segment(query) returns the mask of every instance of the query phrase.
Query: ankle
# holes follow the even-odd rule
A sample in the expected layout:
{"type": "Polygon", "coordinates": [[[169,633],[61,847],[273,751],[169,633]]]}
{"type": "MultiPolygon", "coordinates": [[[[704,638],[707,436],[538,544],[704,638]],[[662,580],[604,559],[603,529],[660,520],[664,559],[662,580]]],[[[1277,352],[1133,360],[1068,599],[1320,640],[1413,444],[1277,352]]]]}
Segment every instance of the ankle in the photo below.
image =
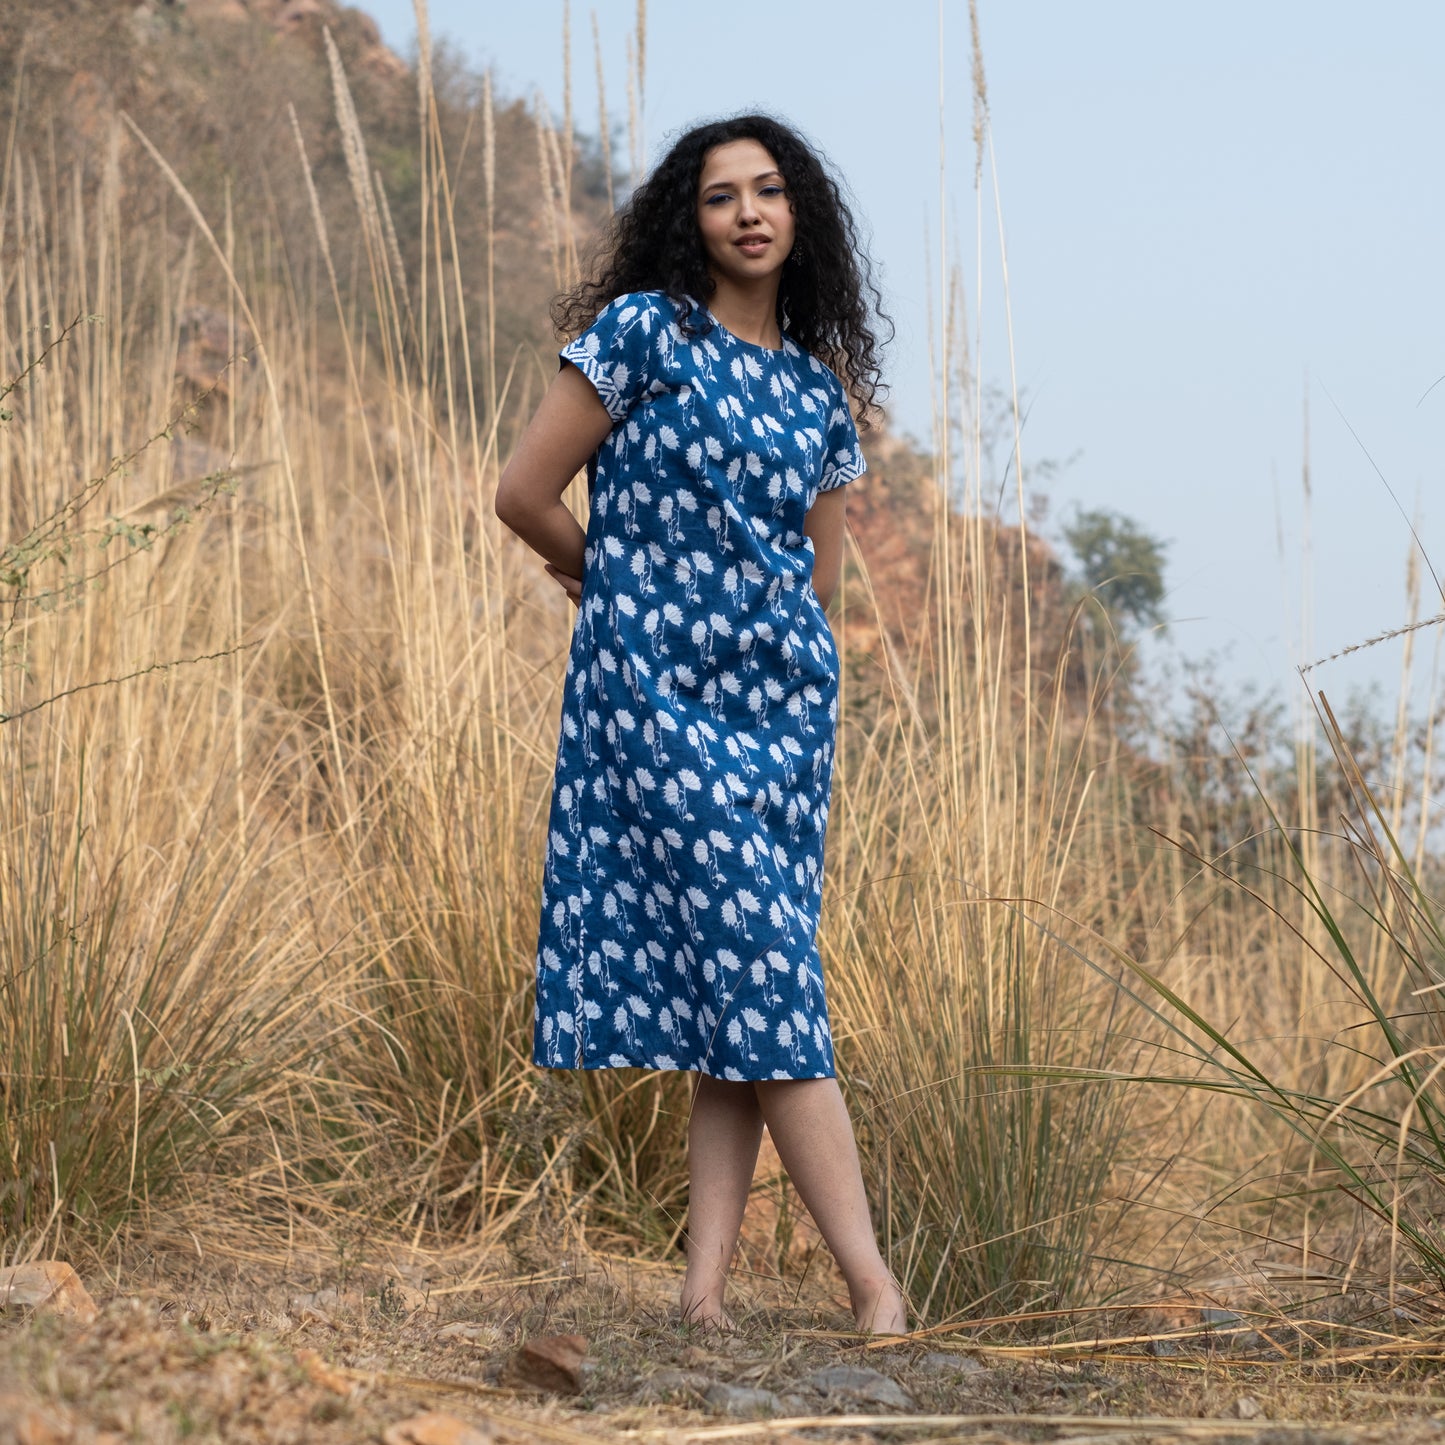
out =
{"type": "Polygon", "coordinates": [[[680,1321],[685,1325],[720,1330],[730,1333],[736,1329],[735,1322],[725,1309],[722,1292],[690,1294],[684,1289],[680,1302],[680,1321]]]}
{"type": "Polygon", "coordinates": [[[850,1300],[858,1327],[865,1332],[879,1334],[902,1334],[907,1332],[907,1309],[905,1297],[893,1276],[885,1270],[881,1275],[872,1275],[855,1282],[849,1281],[850,1300]]]}
{"type": "Polygon", "coordinates": [[[680,1306],[682,1315],[685,1320],[697,1314],[714,1314],[722,1311],[727,1279],[712,1270],[689,1270],[684,1275],[680,1295],[680,1306]]]}

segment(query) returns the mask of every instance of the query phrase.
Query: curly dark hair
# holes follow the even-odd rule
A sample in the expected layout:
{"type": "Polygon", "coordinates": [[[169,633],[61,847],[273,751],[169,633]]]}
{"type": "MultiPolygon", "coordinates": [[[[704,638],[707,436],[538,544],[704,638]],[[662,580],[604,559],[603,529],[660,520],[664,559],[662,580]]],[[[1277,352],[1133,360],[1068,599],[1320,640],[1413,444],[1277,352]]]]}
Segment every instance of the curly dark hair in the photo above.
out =
{"type": "Polygon", "coordinates": [[[701,124],[682,135],[619,211],[592,254],[585,278],[553,301],[552,316],[559,333],[567,338],[584,330],[613,298],[630,291],[665,291],[688,325],[688,300],[706,301],[714,289],[696,219],[697,191],[705,156],[715,147],[739,140],[756,140],[770,153],[785,181],[795,221],[795,248],[783,267],[778,298],[778,325],[798,344],[827,364],[840,376],[858,404],[861,424],[867,428],[883,392],[878,351],[893,333],[849,206],[816,150],[799,133],[768,115],[745,114],[701,124]],[[881,338],[874,326],[887,329],[881,338]]]}

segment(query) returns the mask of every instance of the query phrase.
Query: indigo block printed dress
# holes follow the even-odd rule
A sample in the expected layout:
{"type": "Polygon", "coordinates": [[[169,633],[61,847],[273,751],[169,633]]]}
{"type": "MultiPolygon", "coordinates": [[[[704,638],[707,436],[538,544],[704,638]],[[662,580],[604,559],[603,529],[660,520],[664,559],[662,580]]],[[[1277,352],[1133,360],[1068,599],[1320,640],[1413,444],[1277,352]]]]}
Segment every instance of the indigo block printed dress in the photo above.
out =
{"type": "Polygon", "coordinates": [[[546,855],[537,967],[534,1060],[544,1067],[690,1069],[730,1080],[829,1077],[835,1066],[816,941],[837,712],[837,658],[830,630],[811,583],[813,552],[803,521],[819,492],[843,485],[865,470],[843,387],[832,372],[786,337],[776,351],[737,339],[697,304],[679,308],[661,292],[618,297],[562,355],[591,382],[615,424],[589,467],[590,505],[582,595],[569,654],[546,855]]]}

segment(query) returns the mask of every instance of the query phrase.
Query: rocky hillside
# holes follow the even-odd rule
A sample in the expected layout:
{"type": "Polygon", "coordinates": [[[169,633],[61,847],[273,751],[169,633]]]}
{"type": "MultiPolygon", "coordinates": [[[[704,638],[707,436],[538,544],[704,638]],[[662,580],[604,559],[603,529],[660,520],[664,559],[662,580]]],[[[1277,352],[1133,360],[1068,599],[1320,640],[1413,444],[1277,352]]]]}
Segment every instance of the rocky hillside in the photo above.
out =
{"type": "MultiPolygon", "coordinates": [[[[341,57],[373,167],[387,198],[405,270],[418,275],[423,188],[415,75],[384,43],[368,15],[330,0],[138,0],[0,0],[0,114],[14,117],[16,144],[8,185],[30,185],[48,193],[96,186],[107,166],[117,165],[124,179],[124,227],[136,246],[151,256],[161,233],[178,260],[194,228],[121,117],[130,117],[175,168],[219,232],[228,202],[251,275],[270,279],[321,318],[321,367],[342,367],[340,351],[324,344],[325,316],[332,310],[318,264],[316,230],[297,143],[299,131],[315,181],[339,275],[356,279],[365,271],[325,42],[329,33],[341,57]]],[[[486,205],[485,104],[481,78],[444,54],[433,69],[438,125],[447,161],[467,316],[496,329],[491,354],[501,372],[520,359],[521,385],[500,427],[503,446],[525,412],[519,393],[539,383],[552,339],[546,311],[558,275],[547,241],[554,227],[538,177],[538,122],[525,103],[497,98],[492,114],[495,138],[494,205],[486,205]],[[485,273],[489,253],[496,264],[495,314],[488,318],[485,273]]],[[[935,499],[927,457],[885,429],[868,437],[871,473],[853,489],[849,518],[871,585],[851,588],[846,639],[866,676],[883,656],[883,630],[900,656],[924,642],[935,499]]],[[[226,330],[218,310],[199,307],[177,339],[178,379],[192,390],[215,383],[226,358],[226,330]]],[[[594,150],[583,140],[574,155],[567,221],[583,244],[606,214],[606,184],[594,150]]],[[[1032,566],[1037,602],[1061,599],[1062,578],[1056,560],[1041,546],[1032,566]]],[[[1049,669],[1062,639],[1045,628],[1036,642],[1049,669]]],[[[999,533],[1003,557],[1014,534],[999,533]]]]}
{"type": "MultiPolygon", "coordinates": [[[[324,38],[329,33],[341,58],[365,139],[367,163],[384,191],[401,258],[410,274],[418,274],[424,178],[420,155],[417,88],[407,63],[383,45],[374,22],[359,10],[325,0],[67,0],[41,6],[22,0],[0,0],[0,115],[15,118],[15,183],[34,185],[47,195],[96,186],[108,165],[120,167],[125,229],[152,256],[162,226],[177,254],[193,227],[121,118],[130,118],[175,168],[219,233],[229,197],[240,249],[248,250],[251,275],[274,280],[306,303],[320,296],[316,228],[296,140],[299,133],[317,187],[338,275],[355,279],[364,265],[324,38]]],[[[500,364],[551,343],[546,304],[556,285],[545,190],[538,182],[538,124],[526,104],[499,96],[486,116],[481,78],[442,54],[433,68],[437,126],[447,160],[461,285],[470,319],[494,328],[500,364]],[[484,180],[488,118],[495,138],[494,201],[489,218],[484,180]],[[495,263],[495,316],[484,315],[487,256],[495,263]]],[[[574,234],[588,236],[605,212],[605,186],[599,166],[581,149],[573,158],[571,196],[561,207],[574,234]]]]}

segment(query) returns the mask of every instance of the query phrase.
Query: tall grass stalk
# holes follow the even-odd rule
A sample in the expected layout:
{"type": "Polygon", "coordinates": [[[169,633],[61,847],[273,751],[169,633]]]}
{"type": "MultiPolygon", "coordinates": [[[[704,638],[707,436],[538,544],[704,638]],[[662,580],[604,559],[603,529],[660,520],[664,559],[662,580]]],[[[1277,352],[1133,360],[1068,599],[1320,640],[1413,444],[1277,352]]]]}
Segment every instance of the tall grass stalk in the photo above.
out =
{"type": "MultiPolygon", "coordinates": [[[[1127,1095],[1104,1084],[1062,1084],[1048,1073],[1058,1063],[1100,1063],[1114,1055],[1112,990],[1078,968],[1023,905],[1029,902],[1087,927],[1111,927],[1117,914],[1098,884],[1122,855],[1092,811],[1098,770],[1108,768],[1109,743],[1099,722],[1102,688],[1080,699],[1066,674],[1069,654],[1040,674],[1040,596],[1032,575],[1044,556],[1026,530],[1017,400],[1013,411],[1018,520],[1001,522],[984,476],[980,376],[966,340],[967,320],[957,270],[944,270],[936,329],[935,518],[928,627],[912,657],[889,656],[885,696],[846,705],[839,807],[829,842],[833,905],[829,968],[851,1043],[846,1051],[873,1172],[879,1181],[891,1259],[924,1317],[935,1319],[1081,1301],[1096,1284],[1099,1220],[1128,1120],[1127,1095]],[[1075,845],[1102,844],[1106,856],[1076,862],[1075,845]]],[[[987,157],[987,99],[981,60],[975,59],[977,179],[987,157]]]]}

